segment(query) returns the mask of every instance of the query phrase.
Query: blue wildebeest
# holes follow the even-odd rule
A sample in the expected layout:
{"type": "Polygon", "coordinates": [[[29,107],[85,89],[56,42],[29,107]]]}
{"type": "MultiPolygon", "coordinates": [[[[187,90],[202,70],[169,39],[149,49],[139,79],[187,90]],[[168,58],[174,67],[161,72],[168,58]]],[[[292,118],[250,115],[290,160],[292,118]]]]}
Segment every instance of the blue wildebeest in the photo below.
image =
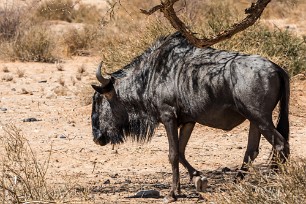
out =
{"type": "Polygon", "coordinates": [[[289,133],[288,111],[289,89],[289,77],[284,70],[269,60],[256,55],[249,55],[233,52],[218,50],[211,48],[195,48],[178,32],[169,36],[160,38],[154,45],[122,69],[111,74],[111,79],[106,79],[101,74],[101,63],[97,71],[97,79],[101,82],[100,86],[92,85],[96,92],[93,97],[92,114],[92,129],[95,143],[103,146],[109,143],[116,144],[124,142],[126,138],[130,137],[138,141],[147,141],[153,136],[154,130],[159,123],[163,124],[167,134],[169,145],[169,159],[172,166],[173,180],[171,191],[167,197],[169,201],[174,201],[176,197],[175,192],[180,193],[179,162],[188,170],[191,178],[201,175],[185,158],[185,148],[196,123],[224,130],[230,130],[240,124],[248,118],[250,125],[247,147],[243,161],[242,170],[247,170],[247,164],[253,161],[258,154],[258,150],[261,134],[268,140],[284,162],[289,155],[288,137],[289,133]],[[272,112],[279,101],[280,110],[277,128],[272,121],[272,112]]]}

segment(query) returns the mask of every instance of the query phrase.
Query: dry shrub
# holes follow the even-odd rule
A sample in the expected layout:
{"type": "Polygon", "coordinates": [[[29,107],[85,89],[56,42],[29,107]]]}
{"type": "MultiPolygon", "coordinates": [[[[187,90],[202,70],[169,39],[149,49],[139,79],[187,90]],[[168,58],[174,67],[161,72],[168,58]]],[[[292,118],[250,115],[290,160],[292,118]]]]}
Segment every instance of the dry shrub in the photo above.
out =
{"type": "Polygon", "coordinates": [[[230,184],[225,187],[227,193],[223,193],[221,198],[218,196],[222,201],[219,200],[220,203],[247,203],[251,204],[264,203],[270,204],[281,203],[287,204],[298,203],[306,203],[306,160],[301,160],[299,161],[292,161],[285,165],[281,166],[281,173],[277,174],[270,171],[268,173],[258,169],[253,168],[252,173],[247,176],[245,180],[238,184],[230,184]]]}
{"type": "Polygon", "coordinates": [[[70,0],[46,0],[48,1],[43,1],[39,7],[37,9],[35,17],[44,19],[45,20],[61,20],[69,22],[72,22],[73,18],[73,13],[75,5],[74,1],[70,0]]]}
{"type": "MultiPolygon", "coordinates": [[[[135,9],[128,4],[123,4],[115,12],[115,24],[111,21],[105,28],[104,35],[100,41],[99,45],[102,56],[108,70],[116,70],[121,68],[142,52],[154,42],[158,36],[171,33],[173,30],[167,21],[163,19],[158,14],[146,18],[137,14],[126,12],[135,9]]],[[[306,70],[306,48],[305,39],[295,36],[288,31],[277,29],[272,30],[260,23],[258,23],[243,32],[239,33],[229,40],[224,41],[215,45],[216,48],[242,52],[250,54],[259,54],[270,59],[281,66],[288,70],[291,75],[295,75],[306,70]]],[[[244,18],[244,9],[241,5],[230,0],[225,2],[195,1],[191,4],[187,4],[187,8],[183,5],[178,5],[176,9],[181,18],[189,25],[194,32],[203,34],[206,36],[213,36],[221,30],[224,30],[234,23],[244,18]]],[[[150,8],[150,5],[141,4],[141,7],[136,4],[140,1],[134,0],[132,4],[137,6],[137,8],[150,8]]]]}
{"type": "MultiPolygon", "coordinates": [[[[175,30],[167,23],[169,22],[162,21],[157,17],[152,16],[152,18],[144,19],[138,21],[137,17],[138,16],[130,16],[125,10],[118,13],[118,16],[120,13],[120,18],[117,19],[114,26],[113,23],[115,22],[110,22],[105,28],[103,34],[96,44],[95,48],[99,54],[100,52],[105,65],[108,72],[110,72],[119,69],[128,64],[131,60],[139,55],[146,49],[152,45],[159,37],[172,33],[175,30]],[[120,32],[117,30],[124,30],[124,32],[120,32]],[[129,23],[126,21],[130,21],[129,23]]],[[[143,16],[138,18],[141,19],[143,16]]]]}
{"type": "Polygon", "coordinates": [[[101,19],[101,12],[97,7],[93,5],[79,4],[77,8],[74,11],[74,17],[73,15],[74,20],[72,21],[79,23],[86,23],[91,24],[98,23],[101,19]]]}
{"type": "Polygon", "coordinates": [[[92,87],[90,85],[86,84],[83,84],[78,87],[78,92],[75,94],[77,94],[81,105],[84,106],[90,105],[92,102],[92,97],[94,93],[94,91],[92,87]]]}
{"type": "Polygon", "coordinates": [[[45,20],[60,20],[69,22],[86,23],[91,23],[98,22],[100,19],[99,10],[96,6],[83,4],[78,2],[79,1],[67,0],[48,0],[42,2],[37,9],[34,18],[42,21],[45,20]]]}
{"type": "Polygon", "coordinates": [[[16,39],[13,43],[13,56],[10,58],[17,59],[23,61],[47,62],[53,62],[57,60],[57,59],[52,52],[54,48],[54,42],[46,28],[40,25],[35,26],[31,26],[27,28],[24,28],[16,38],[16,39]]]}
{"type": "Polygon", "coordinates": [[[50,150],[45,160],[41,161],[37,157],[26,138],[16,126],[12,125],[6,125],[4,129],[4,134],[0,136],[1,161],[0,162],[0,203],[52,203],[83,202],[90,203],[90,199],[88,195],[88,189],[85,188],[79,185],[74,181],[69,179],[63,178],[66,181],[61,184],[50,184],[48,181],[48,167],[49,167],[52,148],[50,150]]]}
{"type": "Polygon", "coordinates": [[[15,37],[18,31],[19,26],[21,22],[21,19],[22,13],[20,9],[12,8],[5,7],[5,8],[0,7],[0,42],[10,40],[15,37]]]}
{"type": "MultiPolygon", "coordinates": [[[[289,71],[292,76],[302,72],[306,71],[306,48],[305,39],[296,36],[286,30],[274,29],[270,29],[266,26],[260,23],[256,23],[255,25],[236,35],[230,39],[214,45],[214,47],[221,49],[237,51],[252,54],[259,54],[270,59],[284,68],[289,71]]],[[[199,28],[197,29],[206,34],[216,33],[232,24],[238,20],[235,20],[237,13],[236,9],[230,9],[230,5],[223,3],[212,6],[217,9],[212,10],[211,15],[206,16],[206,26],[199,28]],[[229,20],[221,20],[224,18],[229,20]]]]}
{"type": "Polygon", "coordinates": [[[71,29],[63,36],[62,45],[62,46],[66,47],[66,55],[68,56],[75,55],[79,55],[79,56],[83,55],[88,55],[90,54],[89,50],[93,47],[97,39],[99,39],[101,34],[98,25],[90,25],[88,24],[84,26],[84,28],[79,29],[73,28],[75,29],[71,29]]]}

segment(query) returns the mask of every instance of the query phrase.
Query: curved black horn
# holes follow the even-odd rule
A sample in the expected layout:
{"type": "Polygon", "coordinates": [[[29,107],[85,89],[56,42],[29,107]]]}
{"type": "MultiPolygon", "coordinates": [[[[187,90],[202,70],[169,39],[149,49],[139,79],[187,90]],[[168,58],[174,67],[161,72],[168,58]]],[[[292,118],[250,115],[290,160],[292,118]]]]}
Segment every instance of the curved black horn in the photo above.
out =
{"type": "Polygon", "coordinates": [[[102,65],[102,61],[101,61],[97,69],[96,73],[96,77],[98,81],[102,84],[102,87],[106,86],[108,83],[109,85],[110,79],[107,79],[103,77],[101,71],[102,65]]]}

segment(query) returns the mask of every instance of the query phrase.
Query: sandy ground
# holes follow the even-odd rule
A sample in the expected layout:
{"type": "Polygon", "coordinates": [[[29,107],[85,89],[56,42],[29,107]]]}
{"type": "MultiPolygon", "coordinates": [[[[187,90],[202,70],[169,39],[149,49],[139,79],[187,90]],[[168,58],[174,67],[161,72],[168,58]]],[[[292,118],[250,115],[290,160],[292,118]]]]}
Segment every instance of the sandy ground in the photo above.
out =
{"type": "MultiPolygon", "coordinates": [[[[52,146],[52,152],[48,176],[52,183],[64,183],[67,178],[89,189],[92,201],[110,203],[116,202],[139,203],[151,203],[160,202],[162,199],[128,199],[127,196],[131,196],[141,189],[157,189],[164,196],[168,191],[171,180],[171,169],[167,159],[168,147],[166,135],[163,126],[159,127],[152,141],[146,144],[141,144],[130,142],[117,146],[112,151],[112,146],[99,147],[92,142],[90,114],[91,110],[89,92],[91,83],[95,82],[94,73],[99,60],[95,58],[78,57],[64,61],[61,65],[62,71],[58,70],[59,65],[39,63],[0,62],[0,106],[1,134],[3,134],[2,127],[6,124],[13,124],[20,128],[41,160],[45,160],[52,146]],[[23,122],[23,119],[33,117],[42,121],[36,122],[23,122]],[[78,73],[81,66],[86,70],[83,74],[78,73]]],[[[222,168],[227,167],[234,170],[240,166],[246,146],[248,123],[247,121],[230,132],[226,132],[201,126],[196,127],[187,148],[187,158],[196,168],[207,173],[220,172],[222,168]]],[[[306,158],[306,140],[305,136],[306,130],[306,101],[305,97],[306,87],[305,75],[300,75],[291,80],[291,94],[290,119],[291,133],[290,140],[293,158],[306,158]]],[[[198,200],[198,195],[194,193],[194,188],[189,182],[187,173],[182,167],[181,172],[183,191],[189,198],[182,198],[179,202],[187,202],[193,203],[198,200]]],[[[261,165],[266,165],[271,146],[262,138],[260,154],[254,164],[261,165]]],[[[225,182],[215,181],[211,177],[208,192],[203,194],[205,199],[214,198],[215,187],[225,182]]]]}

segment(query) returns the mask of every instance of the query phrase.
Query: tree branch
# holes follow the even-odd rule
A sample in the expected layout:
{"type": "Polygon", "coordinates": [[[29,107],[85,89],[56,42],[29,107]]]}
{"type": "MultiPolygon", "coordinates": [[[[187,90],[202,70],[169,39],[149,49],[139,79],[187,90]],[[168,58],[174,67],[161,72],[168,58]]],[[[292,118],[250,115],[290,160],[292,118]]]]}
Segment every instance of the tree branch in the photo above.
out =
{"type": "Polygon", "coordinates": [[[188,29],[184,22],[180,20],[175,11],[173,7],[174,4],[180,0],[167,0],[163,1],[161,0],[161,4],[154,7],[147,11],[142,9],[141,8],[141,12],[147,15],[150,15],[157,11],[161,11],[175,29],[179,31],[185,36],[187,40],[195,46],[202,48],[207,47],[227,39],[253,25],[261,15],[265,8],[271,0],[259,0],[255,3],[252,3],[251,7],[245,10],[245,13],[248,14],[241,22],[233,24],[229,29],[222,31],[210,39],[205,37],[201,39],[197,38],[190,29],[188,29]]]}

